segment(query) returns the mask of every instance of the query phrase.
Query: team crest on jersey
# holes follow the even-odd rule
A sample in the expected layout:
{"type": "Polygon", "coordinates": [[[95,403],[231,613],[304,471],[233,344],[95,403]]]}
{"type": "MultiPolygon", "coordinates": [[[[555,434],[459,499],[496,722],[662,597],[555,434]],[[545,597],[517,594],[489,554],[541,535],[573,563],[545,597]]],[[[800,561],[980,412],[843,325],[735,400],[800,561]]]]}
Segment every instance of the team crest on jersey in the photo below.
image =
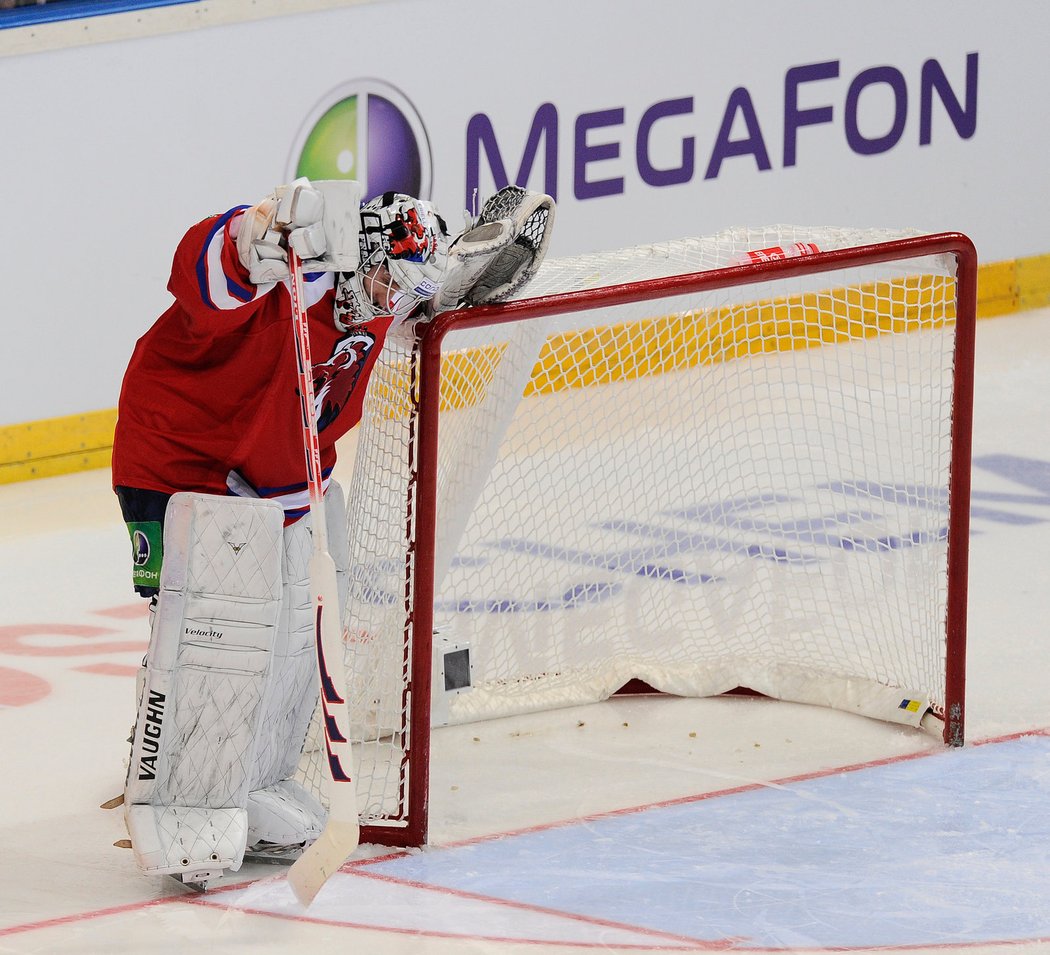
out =
{"type": "Polygon", "coordinates": [[[364,329],[359,328],[351,330],[336,342],[330,357],[322,363],[313,365],[313,379],[317,428],[319,432],[337,418],[357,386],[370,354],[376,343],[375,336],[364,329]]]}

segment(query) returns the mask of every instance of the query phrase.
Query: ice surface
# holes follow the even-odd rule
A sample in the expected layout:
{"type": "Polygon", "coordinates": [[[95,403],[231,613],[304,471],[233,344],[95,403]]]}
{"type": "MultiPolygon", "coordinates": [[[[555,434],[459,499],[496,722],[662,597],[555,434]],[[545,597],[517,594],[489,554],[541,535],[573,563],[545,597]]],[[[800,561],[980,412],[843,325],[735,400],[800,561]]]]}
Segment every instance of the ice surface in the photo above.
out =
{"type": "Polygon", "coordinates": [[[128,586],[127,539],[104,471],[0,487],[0,953],[185,952],[198,946],[214,952],[519,953],[708,950],[827,951],[1050,952],[1050,709],[1047,571],[1050,561],[1050,309],[979,323],[969,637],[968,748],[948,753],[930,736],[828,710],[756,699],[629,699],[436,731],[432,785],[432,842],[427,851],[375,862],[368,846],[325,888],[308,914],[295,906],[280,867],[246,866],[216,891],[194,897],[168,879],[145,879],[115,841],[124,837],[120,813],[97,808],[121,790],[133,704],[133,674],[145,648],[145,611],[128,586]]]}

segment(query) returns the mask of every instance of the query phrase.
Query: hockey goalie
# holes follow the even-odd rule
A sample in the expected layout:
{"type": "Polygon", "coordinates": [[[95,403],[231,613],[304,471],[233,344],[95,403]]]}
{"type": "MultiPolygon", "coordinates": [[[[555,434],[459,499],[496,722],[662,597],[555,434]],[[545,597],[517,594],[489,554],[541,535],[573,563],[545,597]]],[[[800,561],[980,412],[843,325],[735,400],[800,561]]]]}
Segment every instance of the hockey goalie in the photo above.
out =
{"type": "Polygon", "coordinates": [[[311,341],[311,369],[328,538],[339,577],[347,573],[343,492],[331,478],[338,439],[357,424],[369,375],[392,327],[429,318],[438,310],[504,300],[526,285],[546,254],[554,210],[552,199],[513,186],[497,192],[454,240],[432,203],[392,192],[362,203],[360,186],[350,181],[312,182],[299,178],[252,206],[238,206],[190,227],[175,252],[168,288],[175,300],[138,342],[122,382],[112,464],[113,485],[131,538],[134,590],[150,601],[150,641],[137,684],[138,703],[123,801],[125,820],[138,866],[146,874],[167,874],[198,888],[239,867],[246,856],[293,860],[319,836],[325,823],[325,807],[293,778],[319,692],[310,576],[311,530],[292,317],[289,248],[303,264],[303,303],[311,341]]]}

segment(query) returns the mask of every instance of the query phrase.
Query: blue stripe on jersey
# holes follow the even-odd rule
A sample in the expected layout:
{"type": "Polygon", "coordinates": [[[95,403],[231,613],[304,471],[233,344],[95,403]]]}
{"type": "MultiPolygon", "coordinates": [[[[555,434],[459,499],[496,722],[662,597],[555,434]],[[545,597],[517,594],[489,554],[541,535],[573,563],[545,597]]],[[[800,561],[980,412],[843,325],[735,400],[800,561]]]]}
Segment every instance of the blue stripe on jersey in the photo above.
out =
{"type": "MultiPolygon", "coordinates": [[[[285,517],[285,526],[294,523],[310,512],[310,506],[307,492],[309,487],[306,482],[286,486],[267,488],[254,488],[238,474],[237,483],[243,484],[243,493],[238,493],[238,488],[228,480],[227,494],[233,496],[245,496],[256,497],[277,502],[283,507],[285,517]]],[[[333,469],[329,468],[323,470],[322,481],[325,491],[327,491],[327,483],[333,469]]],[[[237,473],[231,471],[231,475],[237,473]]]]}
{"type": "MultiPolygon", "coordinates": [[[[255,488],[260,497],[272,498],[297,493],[308,491],[308,485],[305,481],[300,483],[298,482],[292,485],[269,487],[261,487],[255,488]]],[[[322,480],[328,480],[334,468],[322,469],[322,480]]]]}
{"type": "Polygon", "coordinates": [[[256,293],[256,288],[246,288],[231,277],[227,275],[226,279],[227,289],[231,296],[240,300],[246,303],[252,300],[256,293]]]}
{"type": "MultiPolygon", "coordinates": [[[[218,218],[206,237],[196,264],[196,272],[200,296],[205,305],[215,310],[219,308],[212,299],[209,291],[207,259],[208,252],[216,233],[225,228],[228,221],[236,214],[248,208],[248,206],[242,205],[229,210],[218,218]]],[[[231,287],[229,278],[227,276],[227,285],[232,294],[248,302],[254,295],[254,291],[249,291],[235,285],[231,287]]]]}

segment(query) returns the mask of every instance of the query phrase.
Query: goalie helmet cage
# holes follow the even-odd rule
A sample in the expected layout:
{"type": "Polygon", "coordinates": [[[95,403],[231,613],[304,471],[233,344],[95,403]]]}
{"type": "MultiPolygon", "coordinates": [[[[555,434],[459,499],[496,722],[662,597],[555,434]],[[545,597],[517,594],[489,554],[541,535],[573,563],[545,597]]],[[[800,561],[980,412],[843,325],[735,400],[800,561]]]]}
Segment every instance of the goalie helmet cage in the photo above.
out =
{"type": "Polygon", "coordinates": [[[363,842],[410,846],[427,841],[431,727],[598,701],[637,681],[664,693],[700,697],[741,689],[917,726],[928,713],[942,720],[945,743],[962,746],[976,253],[966,236],[777,226],[546,262],[522,299],[447,313],[389,340],[369,384],[348,505],[350,544],[350,596],[346,614],[349,703],[357,753],[363,842]],[[470,660],[471,686],[439,684],[447,651],[470,660]]]}

